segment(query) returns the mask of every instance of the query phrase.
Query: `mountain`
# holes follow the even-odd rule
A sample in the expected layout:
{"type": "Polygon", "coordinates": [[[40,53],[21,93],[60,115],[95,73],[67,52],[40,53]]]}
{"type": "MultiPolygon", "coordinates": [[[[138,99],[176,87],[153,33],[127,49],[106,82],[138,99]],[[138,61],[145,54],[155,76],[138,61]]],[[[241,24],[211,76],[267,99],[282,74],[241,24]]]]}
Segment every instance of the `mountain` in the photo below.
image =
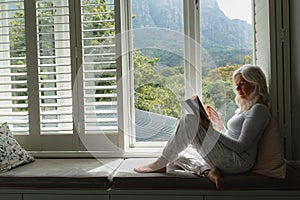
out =
{"type": "MultiPolygon", "coordinates": [[[[247,23],[246,21],[236,19],[232,20],[227,17],[219,7],[217,0],[201,0],[200,11],[200,21],[201,47],[208,53],[208,57],[213,58],[214,62],[217,66],[223,66],[227,63],[235,64],[241,62],[244,56],[252,53],[252,25],[247,23]]],[[[176,31],[179,34],[183,34],[184,29],[183,24],[183,9],[182,0],[132,0],[132,10],[133,18],[132,23],[133,29],[142,29],[154,27],[176,31]]],[[[175,43],[174,47],[175,56],[174,54],[170,64],[170,55],[167,55],[160,50],[146,49],[142,51],[149,56],[157,56],[161,58],[160,62],[171,66],[175,64],[180,65],[178,55],[179,54],[183,55],[183,44],[178,40],[178,44],[176,47],[176,40],[174,43],[174,38],[165,38],[161,35],[162,39],[156,39],[155,43],[159,43],[166,44],[175,43]],[[175,53],[180,51],[180,53],[175,53]]],[[[146,32],[137,37],[141,41],[145,41],[154,36],[154,33],[150,31],[146,32]]]]}
{"type": "Polygon", "coordinates": [[[155,27],[166,28],[182,32],[183,30],[183,9],[182,0],[132,0],[132,14],[136,16],[133,20],[133,28],[155,27]]]}
{"type": "MultiPolygon", "coordinates": [[[[251,48],[252,40],[252,26],[245,21],[237,19],[232,20],[228,18],[218,6],[217,0],[201,0],[201,6],[202,8],[200,12],[200,30],[204,41],[208,40],[224,48],[232,49],[241,48],[251,48]]],[[[209,48],[208,44],[206,47],[209,48]]]]}

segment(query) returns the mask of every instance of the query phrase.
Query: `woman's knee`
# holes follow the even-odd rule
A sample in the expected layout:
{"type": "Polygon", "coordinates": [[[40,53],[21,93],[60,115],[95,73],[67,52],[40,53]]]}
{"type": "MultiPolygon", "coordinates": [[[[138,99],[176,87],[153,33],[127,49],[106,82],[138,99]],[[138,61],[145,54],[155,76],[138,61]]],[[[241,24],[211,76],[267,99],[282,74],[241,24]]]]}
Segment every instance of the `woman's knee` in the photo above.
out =
{"type": "Polygon", "coordinates": [[[197,118],[192,114],[186,114],[182,116],[179,122],[177,131],[176,135],[177,134],[181,135],[182,134],[186,137],[192,137],[194,138],[198,130],[199,126],[199,124],[197,118]]]}
{"type": "Polygon", "coordinates": [[[199,121],[195,115],[191,114],[187,114],[183,116],[181,121],[181,126],[184,127],[185,130],[191,132],[195,135],[198,131],[199,127],[199,121]]]}

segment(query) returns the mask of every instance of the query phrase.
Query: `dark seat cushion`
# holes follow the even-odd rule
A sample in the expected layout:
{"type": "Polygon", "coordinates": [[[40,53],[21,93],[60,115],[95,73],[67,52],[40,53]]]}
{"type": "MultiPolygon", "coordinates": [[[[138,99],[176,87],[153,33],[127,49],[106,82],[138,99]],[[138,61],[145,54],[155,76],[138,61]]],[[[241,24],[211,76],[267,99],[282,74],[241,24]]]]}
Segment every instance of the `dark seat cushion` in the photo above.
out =
{"type": "Polygon", "coordinates": [[[174,170],[170,172],[166,173],[138,173],[133,171],[133,168],[141,166],[141,165],[149,163],[155,159],[151,158],[128,158],[130,159],[125,159],[115,173],[112,178],[112,189],[172,189],[176,188],[181,189],[188,189],[199,188],[208,189],[212,189],[215,187],[205,178],[196,176],[190,173],[185,172],[181,170],[174,170]]]}
{"type": "Polygon", "coordinates": [[[294,169],[291,166],[287,165],[286,173],[286,177],[285,179],[281,179],[273,178],[250,172],[249,173],[234,175],[224,175],[225,188],[232,189],[247,189],[260,190],[265,189],[263,190],[285,189],[299,189],[299,173],[294,169]]]}
{"type": "MultiPolygon", "coordinates": [[[[44,188],[67,189],[85,188],[94,189],[116,189],[120,190],[125,189],[129,190],[148,189],[154,190],[173,189],[177,189],[181,190],[188,189],[204,189],[215,190],[215,185],[205,178],[197,176],[179,169],[174,169],[167,173],[135,173],[132,168],[151,162],[155,158],[131,158],[126,160],[120,159],[36,159],[36,161],[16,168],[12,170],[0,174],[0,188],[44,188]]],[[[225,189],[251,189],[255,190],[272,189],[300,189],[299,178],[300,162],[287,162],[287,179],[275,179],[252,173],[241,174],[237,175],[223,175],[224,181],[225,189]]]]}
{"type": "Polygon", "coordinates": [[[0,188],[55,188],[59,189],[72,188],[90,188],[105,189],[109,188],[111,184],[108,178],[119,165],[122,161],[122,159],[52,159],[36,159],[36,162],[21,166],[10,171],[0,174],[0,188]]]}
{"type": "MultiPolygon", "coordinates": [[[[166,173],[137,173],[133,171],[133,167],[137,167],[150,162],[155,159],[149,158],[132,158],[124,160],[112,178],[112,189],[184,189],[215,189],[215,185],[206,179],[207,178],[197,176],[188,172],[180,170],[173,170],[166,173]]],[[[288,164],[287,171],[287,179],[277,179],[264,176],[252,173],[241,174],[237,175],[223,175],[225,189],[260,189],[299,189],[298,180],[298,172],[292,168],[288,164]]]]}

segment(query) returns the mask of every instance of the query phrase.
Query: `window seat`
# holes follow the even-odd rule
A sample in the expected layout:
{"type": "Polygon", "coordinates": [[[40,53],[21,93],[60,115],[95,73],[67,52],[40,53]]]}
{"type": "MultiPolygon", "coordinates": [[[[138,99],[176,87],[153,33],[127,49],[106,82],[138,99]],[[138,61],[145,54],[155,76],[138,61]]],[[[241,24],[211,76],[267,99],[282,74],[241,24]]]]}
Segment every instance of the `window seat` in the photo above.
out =
{"type": "Polygon", "coordinates": [[[205,178],[201,177],[179,170],[173,170],[166,174],[162,173],[135,173],[132,168],[150,162],[153,158],[134,158],[122,159],[36,159],[36,161],[16,168],[0,174],[0,200],[7,200],[51,199],[55,198],[56,200],[65,199],[86,199],[77,197],[81,195],[87,199],[125,199],[121,196],[126,195],[131,198],[144,200],[149,199],[149,195],[156,195],[158,199],[168,199],[175,196],[179,198],[183,196],[187,199],[203,198],[208,199],[220,199],[222,195],[228,196],[233,196],[237,199],[243,199],[248,200],[248,198],[241,198],[241,196],[255,196],[259,195],[258,199],[287,199],[291,200],[300,198],[300,161],[289,161],[287,169],[287,178],[282,180],[270,178],[252,173],[237,175],[228,175],[224,176],[225,191],[216,191],[214,185],[205,178]],[[215,198],[215,194],[220,197],[215,198]],[[276,195],[280,192],[280,196],[276,195]]]}
{"type": "MultiPolygon", "coordinates": [[[[7,188],[11,187],[22,188],[79,188],[112,189],[211,189],[215,189],[214,185],[205,178],[201,177],[179,170],[173,170],[168,173],[137,173],[132,170],[135,167],[152,161],[152,158],[136,158],[122,159],[36,159],[36,161],[16,168],[12,170],[0,174],[0,188],[7,188]]],[[[252,173],[236,175],[224,175],[224,181],[225,189],[300,189],[300,162],[294,161],[289,161],[287,167],[287,179],[275,179],[252,173]]]]}

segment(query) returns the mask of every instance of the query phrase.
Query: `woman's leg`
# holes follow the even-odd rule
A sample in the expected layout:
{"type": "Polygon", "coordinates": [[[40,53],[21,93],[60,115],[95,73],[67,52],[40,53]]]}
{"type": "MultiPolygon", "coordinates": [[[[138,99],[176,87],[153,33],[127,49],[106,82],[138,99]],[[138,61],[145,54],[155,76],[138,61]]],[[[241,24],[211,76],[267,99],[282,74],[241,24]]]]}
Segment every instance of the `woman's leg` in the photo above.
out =
{"type": "Polygon", "coordinates": [[[207,163],[211,166],[217,167],[218,169],[224,173],[241,173],[246,171],[250,169],[251,165],[243,159],[240,155],[233,151],[222,143],[220,142],[219,137],[219,133],[213,130],[209,130],[205,136],[202,134],[197,134],[197,135],[194,142],[193,141],[193,146],[199,153],[207,163]]]}
{"type": "Polygon", "coordinates": [[[200,176],[203,175],[203,172],[212,168],[200,155],[196,149],[195,149],[190,145],[188,146],[186,150],[184,150],[174,162],[170,163],[171,165],[169,166],[178,167],[188,172],[190,172],[196,174],[200,176]]]}
{"type": "Polygon", "coordinates": [[[197,118],[193,115],[191,114],[187,114],[182,117],[177,127],[177,129],[175,133],[170,139],[164,149],[162,153],[163,156],[170,162],[172,162],[178,158],[179,153],[183,152],[194,140],[197,134],[199,127],[199,122],[197,118]]]}
{"type": "Polygon", "coordinates": [[[197,119],[194,115],[190,114],[188,114],[183,116],[180,120],[175,133],[170,139],[164,149],[161,157],[160,157],[154,162],[138,168],[133,169],[137,172],[149,173],[150,172],[161,172],[165,171],[165,169],[168,163],[172,162],[176,159],[178,158],[179,153],[180,153],[188,147],[193,141],[196,135],[199,128],[199,123],[197,119]]]}
{"type": "MultiPolygon", "coordinates": [[[[191,160],[195,159],[197,161],[204,161],[203,166],[199,166],[199,172],[195,172],[198,174],[202,174],[215,184],[217,189],[223,189],[223,181],[220,170],[215,167],[210,168],[210,165],[203,160],[203,157],[210,153],[211,150],[217,142],[216,136],[206,134],[208,128],[199,127],[199,122],[194,115],[184,115],[181,119],[177,127],[175,134],[168,142],[164,149],[161,157],[160,157],[154,162],[138,168],[133,168],[137,172],[141,172],[145,173],[154,172],[166,172],[166,168],[167,164],[175,161],[178,157],[181,152],[188,148],[190,144],[199,148],[198,151],[192,153],[192,159],[187,158],[187,160],[191,160]]],[[[186,163],[188,165],[190,164],[186,163]]]]}

